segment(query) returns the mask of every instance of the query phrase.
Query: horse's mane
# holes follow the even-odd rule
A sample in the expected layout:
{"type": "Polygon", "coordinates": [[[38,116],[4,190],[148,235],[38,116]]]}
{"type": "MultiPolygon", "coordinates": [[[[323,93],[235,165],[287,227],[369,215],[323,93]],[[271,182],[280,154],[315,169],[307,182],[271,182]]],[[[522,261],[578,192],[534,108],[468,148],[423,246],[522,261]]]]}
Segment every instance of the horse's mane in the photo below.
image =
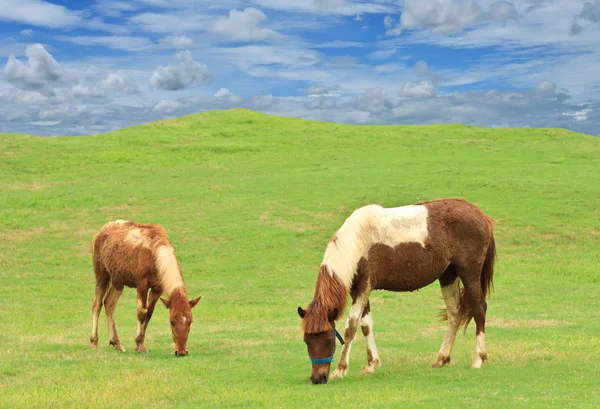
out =
{"type": "Polygon", "coordinates": [[[186,291],[183,287],[178,287],[173,290],[169,296],[169,308],[172,310],[174,314],[180,314],[184,315],[191,310],[186,291]]]}
{"type": "Polygon", "coordinates": [[[336,275],[329,271],[328,267],[324,264],[321,264],[319,271],[313,300],[307,308],[305,316],[302,322],[302,327],[305,333],[317,333],[327,331],[331,329],[332,325],[329,321],[328,316],[337,308],[337,313],[333,319],[335,322],[342,315],[346,307],[348,291],[342,282],[336,275]]]}

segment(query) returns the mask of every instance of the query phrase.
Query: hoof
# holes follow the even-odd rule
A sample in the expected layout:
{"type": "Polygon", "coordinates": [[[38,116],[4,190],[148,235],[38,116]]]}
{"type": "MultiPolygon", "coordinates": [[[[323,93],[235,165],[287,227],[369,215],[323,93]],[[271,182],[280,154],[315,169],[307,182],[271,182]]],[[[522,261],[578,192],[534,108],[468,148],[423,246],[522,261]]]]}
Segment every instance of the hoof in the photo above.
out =
{"type": "Polygon", "coordinates": [[[450,357],[441,357],[443,358],[439,358],[432,364],[432,368],[437,368],[450,364],[450,357]]]}
{"type": "Polygon", "coordinates": [[[375,367],[372,365],[368,365],[360,372],[363,374],[367,375],[374,374],[375,372],[375,367]]]}
{"type": "Polygon", "coordinates": [[[123,352],[125,352],[125,348],[121,345],[119,341],[115,342],[114,341],[110,341],[109,344],[113,346],[114,346],[115,350],[123,352]]]}
{"type": "Polygon", "coordinates": [[[482,368],[483,360],[479,359],[474,361],[471,367],[475,369],[479,369],[482,368]]]}
{"type": "Polygon", "coordinates": [[[330,374],[330,379],[343,379],[344,377],[347,373],[347,369],[343,370],[341,370],[338,368],[337,367],[331,375],[330,374]]]}
{"type": "Polygon", "coordinates": [[[137,345],[136,348],[136,352],[140,353],[144,353],[144,354],[148,353],[148,351],[145,345],[141,344],[143,345],[137,345]]]}

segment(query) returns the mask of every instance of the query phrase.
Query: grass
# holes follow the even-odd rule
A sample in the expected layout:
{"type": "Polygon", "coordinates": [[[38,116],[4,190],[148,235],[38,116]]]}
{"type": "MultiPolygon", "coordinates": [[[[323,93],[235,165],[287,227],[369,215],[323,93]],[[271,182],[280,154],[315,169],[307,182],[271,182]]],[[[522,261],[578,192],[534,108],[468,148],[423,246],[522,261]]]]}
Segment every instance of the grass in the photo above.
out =
{"type": "Polygon", "coordinates": [[[245,110],[208,112],[87,137],[42,138],[23,135],[0,135],[0,408],[299,407],[402,407],[595,407],[600,399],[600,321],[597,314],[600,307],[600,139],[559,129],[488,129],[455,125],[433,126],[347,126],[273,117],[245,110]],[[370,203],[397,206],[442,197],[462,197],[475,203],[497,221],[496,235],[499,255],[494,291],[488,303],[487,347],[490,358],[482,370],[469,369],[475,345],[474,326],[456,340],[451,367],[430,369],[446,328],[435,316],[443,304],[437,283],[414,293],[374,292],[371,297],[375,336],[384,365],[372,376],[359,375],[366,361],[363,337],[357,335],[347,378],[320,387],[308,384],[310,368],[295,309],[310,302],[319,264],[328,240],[354,208],[370,203]],[[159,304],[146,335],[149,355],[135,354],[135,291],[124,291],[117,312],[117,329],[127,351],[120,354],[109,348],[104,313],[100,322],[100,348],[93,352],[89,346],[93,284],[90,240],[103,223],[117,218],[164,224],[176,249],[190,296],[204,295],[196,309],[187,358],[174,359],[167,311],[159,304]]]}

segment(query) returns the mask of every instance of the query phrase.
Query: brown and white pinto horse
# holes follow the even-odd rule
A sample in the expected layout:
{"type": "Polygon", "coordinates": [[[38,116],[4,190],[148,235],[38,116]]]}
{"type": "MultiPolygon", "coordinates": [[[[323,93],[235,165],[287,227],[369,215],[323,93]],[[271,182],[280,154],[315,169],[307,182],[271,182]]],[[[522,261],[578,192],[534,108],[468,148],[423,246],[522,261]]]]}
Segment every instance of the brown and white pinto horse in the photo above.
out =
{"type": "Polygon", "coordinates": [[[188,300],[179,265],[173,248],[163,228],[156,224],[141,224],[119,220],[105,224],[93,239],[93,261],[96,283],[92,309],[93,315],[91,345],[96,349],[98,341],[98,321],[103,301],[105,306],[110,343],[117,350],[124,351],[117,334],[114,315],[118,300],[125,286],[137,288],[137,308],[138,328],[135,340],[137,352],[148,352],[144,342],[147,327],[159,298],[170,311],[170,320],[176,356],[184,356],[188,354],[187,341],[192,321],[192,309],[199,301],[201,297],[192,300],[188,300]],[[168,301],[159,297],[163,292],[168,295],[168,301]]]}
{"type": "Polygon", "coordinates": [[[446,307],[447,331],[433,367],[440,367],[450,362],[450,354],[458,328],[467,325],[473,317],[476,323],[476,347],[473,368],[480,368],[487,357],[484,338],[487,304],[485,300],[491,287],[496,254],[493,233],[493,221],[474,205],[461,199],[443,199],[425,203],[395,208],[386,208],[376,205],[361,207],[350,215],[328,244],[318,275],[314,298],[305,310],[298,308],[312,366],[311,383],[327,383],[332,356],[335,350],[334,323],[343,314],[349,292],[353,301],[344,332],[344,343],[336,370],[331,374],[332,379],[344,377],[348,372],[350,348],[359,323],[367,345],[367,365],[362,373],[373,373],[380,361],[373,334],[373,321],[370,313],[369,296],[372,290],[386,290],[400,292],[417,290],[439,279],[446,307]],[[465,287],[460,290],[459,281],[465,287]]]}

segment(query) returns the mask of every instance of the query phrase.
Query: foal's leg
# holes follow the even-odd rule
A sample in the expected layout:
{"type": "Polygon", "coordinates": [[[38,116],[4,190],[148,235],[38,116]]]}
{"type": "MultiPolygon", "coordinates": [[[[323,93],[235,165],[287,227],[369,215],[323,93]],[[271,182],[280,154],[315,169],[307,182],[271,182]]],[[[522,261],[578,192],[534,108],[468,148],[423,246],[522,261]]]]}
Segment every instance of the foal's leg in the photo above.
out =
{"type": "Polygon", "coordinates": [[[107,324],[109,333],[110,340],[109,343],[114,346],[116,350],[125,351],[124,347],[120,343],[117,333],[114,315],[116,308],[117,303],[120,296],[122,292],[122,288],[118,290],[112,285],[111,285],[104,301],[107,320],[107,324]]]}
{"type": "Polygon", "coordinates": [[[344,342],[338,363],[335,370],[331,375],[331,379],[342,379],[347,374],[349,365],[349,356],[352,342],[356,334],[358,322],[362,315],[365,307],[368,302],[368,293],[356,299],[351,308],[349,314],[344,332],[344,342]]]}
{"type": "Polygon", "coordinates": [[[147,349],[144,344],[145,334],[144,328],[144,324],[147,318],[147,307],[148,289],[144,287],[139,287],[137,290],[137,320],[138,318],[137,334],[135,339],[136,345],[136,351],[146,353],[147,349]]]}
{"type": "Polygon", "coordinates": [[[458,328],[460,323],[459,313],[460,294],[459,279],[455,274],[452,278],[455,280],[449,284],[440,279],[442,295],[446,306],[446,310],[448,325],[446,333],[435,362],[432,365],[432,367],[439,367],[450,363],[451,352],[458,328]]]}
{"type": "Polygon", "coordinates": [[[368,301],[364,310],[362,318],[360,320],[361,329],[366,341],[366,345],[368,362],[362,373],[366,374],[370,374],[374,373],[376,367],[381,366],[381,362],[375,342],[373,331],[373,322],[370,311],[370,305],[368,301]]]}
{"type": "Polygon", "coordinates": [[[480,281],[479,275],[473,275],[473,278],[469,279],[463,279],[463,283],[465,287],[467,300],[469,303],[476,325],[476,348],[474,360],[472,366],[474,368],[481,368],[483,361],[487,360],[487,354],[485,346],[485,317],[487,308],[487,304],[483,296],[480,281]]]}
{"type": "Polygon", "coordinates": [[[98,327],[99,315],[101,311],[102,305],[103,300],[108,288],[110,282],[108,275],[104,276],[100,271],[96,271],[96,280],[95,293],[92,306],[92,330],[90,340],[91,344],[93,348],[97,348],[98,340],[98,327]]]}

